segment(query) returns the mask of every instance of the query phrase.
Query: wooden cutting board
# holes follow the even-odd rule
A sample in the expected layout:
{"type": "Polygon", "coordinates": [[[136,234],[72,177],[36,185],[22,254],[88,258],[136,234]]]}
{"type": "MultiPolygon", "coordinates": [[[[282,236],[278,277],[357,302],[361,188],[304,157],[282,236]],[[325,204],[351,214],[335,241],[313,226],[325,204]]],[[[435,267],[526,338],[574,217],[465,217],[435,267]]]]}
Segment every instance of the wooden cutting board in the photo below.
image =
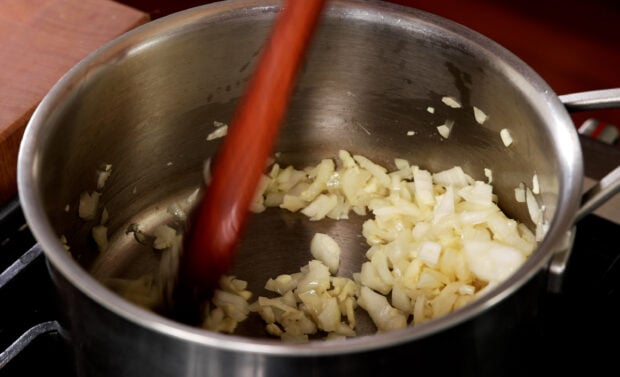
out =
{"type": "Polygon", "coordinates": [[[149,15],[128,6],[109,0],[0,0],[0,206],[16,196],[16,168],[19,145],[25,127],[32,113],[40,101],[60,77],[73,66],[100,46],[127,31],[149,21],[149,15]]]}

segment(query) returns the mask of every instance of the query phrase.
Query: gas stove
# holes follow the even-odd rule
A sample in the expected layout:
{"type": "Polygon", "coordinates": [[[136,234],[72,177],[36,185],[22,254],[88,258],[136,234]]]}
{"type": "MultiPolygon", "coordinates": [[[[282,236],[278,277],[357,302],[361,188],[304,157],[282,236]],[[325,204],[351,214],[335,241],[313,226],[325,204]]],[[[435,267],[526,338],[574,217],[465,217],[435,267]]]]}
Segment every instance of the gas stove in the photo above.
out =
{"type": "MultiPolygon", "coordinates": [[[[620,244],[617,235],[620,230],[620,208],[617,204],[620,198],[616,198],[578,223],[575,243],[561,293],[547,293],[535,327],[539,343],[517,344],[540,354],[534,355],[542,364],[526,375],[534,375],[538,371],[561,373],[584,367],[591,371],[608,371],[616,369],[616,353],[613,347],[620,333],[620,244]]],[[[70,377],[75,375],[69,335],[56,322],[62,312],[54,285],[47,271],[45,256],[28,229],[18,199],[14,199],[0,210],[0,272],[0,327],[0,376],[32,376],[50,373],[70,377]]],[[[620,150],[591,139],[581,137],[588,181],[599,179],[620,162],[620,150]]],[[[514,342],[523,342],[516,338],[514,342]]]]}

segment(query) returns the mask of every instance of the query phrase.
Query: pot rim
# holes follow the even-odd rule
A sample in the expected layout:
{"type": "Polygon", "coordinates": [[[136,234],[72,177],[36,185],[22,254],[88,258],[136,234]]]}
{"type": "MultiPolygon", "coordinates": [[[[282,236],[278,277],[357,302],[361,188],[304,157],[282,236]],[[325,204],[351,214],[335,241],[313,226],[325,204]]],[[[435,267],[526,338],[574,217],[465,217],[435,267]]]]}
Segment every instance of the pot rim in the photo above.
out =
{"type": "Polygon", "coordinates": [[[280,4],[279,0],[227,0],[185,10],[142,25],[118,37],[97,50],[73,67],[56,83],[33,113],[23,136],[18,157],[18,192],[28,224],[51,265],[86,296],[110,311],[142,327],[183,340],[220,349],[285,356],[308,356],[344,354],[371,350],[417,340],[465,322],[492,307],[521,287],[544,267],[573,224],[574,215],[578,209],[583,177],[583,159],[575,127],[559,98],[542,78],[524,62],[494,41],[464,26],[432,14],[412,8],[380,1],[346,0],[331,0],[326,10],[372,21],[379,20],[407,29],[412,27],[449,34],[457,43],[472,44],[483,54],[498,61],[502,69],[517,80],[528,96],[535,98],[536,109],[549,124],[554,124],[553,135],[563,147],[557,148],[558,160],[566,162],[560,175],[557,210],[546,235],[537,249],[515,274],[470,304],[438,319],[404,329],[368,336],[362,336],[343,340],[319,341],[297,344],[286,343],[275,339],[261,339],[216,333],[176,322],[136,306],[117,295],[98,282],[69,256],[45,215],[42,195],[37,187],[40,135],[47,119],[56,106],[75,85],[75,79],[94,67],[105,62],[116,54],[132,53],[151,41],[184,30],[197,22],[212,21],[233,14],[251,14],[250,7],[255,12],[275,12],[280,4]]]}

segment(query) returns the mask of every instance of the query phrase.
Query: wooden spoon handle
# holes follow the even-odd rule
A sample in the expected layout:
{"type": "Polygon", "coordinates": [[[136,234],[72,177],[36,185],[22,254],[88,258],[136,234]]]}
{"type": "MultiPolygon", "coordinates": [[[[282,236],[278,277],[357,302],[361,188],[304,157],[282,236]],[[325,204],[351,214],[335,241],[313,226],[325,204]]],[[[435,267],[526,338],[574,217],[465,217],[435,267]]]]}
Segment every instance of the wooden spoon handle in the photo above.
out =
{"type": "Polygon", "coordinates": [[[212,177],[193,219],[194,223],[186,241],[185,252],[186,271],[190,280],[205,287],[215,287],[220,276],[230,268],[236,246],[247,222],[250,206],[272,150],[293,89],[297,72],[326,0],[286,0],[271,32],[245,94],[241,99],[226,136],[222,142],[212,166],[212,177]]]}

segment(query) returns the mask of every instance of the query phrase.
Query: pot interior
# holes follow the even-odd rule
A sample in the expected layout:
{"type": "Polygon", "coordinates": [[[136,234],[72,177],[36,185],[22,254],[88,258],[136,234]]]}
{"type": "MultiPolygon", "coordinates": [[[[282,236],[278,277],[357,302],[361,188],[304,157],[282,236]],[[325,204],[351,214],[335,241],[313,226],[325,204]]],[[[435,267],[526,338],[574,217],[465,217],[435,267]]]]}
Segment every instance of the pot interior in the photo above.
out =
{"type": "MultiPolygon", "coordinates": [[[[555,224],[558,213],[572,210],[579,191],[568,186],[579,172],[579,149],[567,115],[545,83],[521,61],[492,42],[460,26],[428,14],[383,3],[342,1],[332,3],[323,18],[306,60],[275,149],[278,163],[302,168],[336,156],[341,149],[364,156],[388,168],[394,168],[394,158],[401,158],[433,172],[458,166],[475,179],[486,181],[485,169],[492,169],[494,189],[503,212],[534,229],[525,204],[516,202],[514,188],[523,182],[530,186],[534,173],[538,176],[542,192],[538,197],[553,231],[564,224],[555,224]],[[448,139],[441,136],[436,128],[450,119],[455,122],[448,139]],[[474,117],[473,106],[483,110],[490,118],[481,126],[474,117]],[[514,143],[507,147],[499,136],[502,129],[509,129],[514,143]],[[447,95],[460,101],[462,108],[451,108],[441,101],[447,95]]],[[[176,221],[169,208],[184,202],[202,184],[204,163],[215,151],[220,139],[207,141],[215,122],[229,122],[278,9],[276,4],[248,1],[203,7],[161,19],[122,37],[75,68],[46,99],[45,108],[32,119],[37,162],[31,169],[48,225],[58,237],[65,236],[73,259],[100,281],[112,278],[136,278],[157,269],[161,255],[137,241],[131,224],[139,224],[144,234],[151,234],[157,226],[176,221]],[[77,215],[80,194],[96,190],[97,171],[106,164],[111,165],[111,174],[101,193],[99,212],[104,206],[110,217],[107,222],[109,247],[104,255],[99,253],[90,233],[101,217],[86,222],[77,215]]],[[[253,216],[240,247],[232,274],[247,281],[254,296],[265,295],[264,281],[279,274],[295,272],[311,258],[309,247],[314,232],[328,233],[340,243],[343,251],[339,275],[349,277],[359,269],[368,247],[360,232],[364,216],[351,215],[349,220],[311,221],[301,214],[272,208],[253,216]]],[[[262,327],[252,323],[241,330],[244,334],[263,335],[262,327]]],[[[539,249],[533,256],[538,269],[551,251],[539,249]]],[[[358,330],[359,334],[375,332],[369,321],[358,330]]],[[[530,272],[519,271],[518,281],[530,272]]]]}

